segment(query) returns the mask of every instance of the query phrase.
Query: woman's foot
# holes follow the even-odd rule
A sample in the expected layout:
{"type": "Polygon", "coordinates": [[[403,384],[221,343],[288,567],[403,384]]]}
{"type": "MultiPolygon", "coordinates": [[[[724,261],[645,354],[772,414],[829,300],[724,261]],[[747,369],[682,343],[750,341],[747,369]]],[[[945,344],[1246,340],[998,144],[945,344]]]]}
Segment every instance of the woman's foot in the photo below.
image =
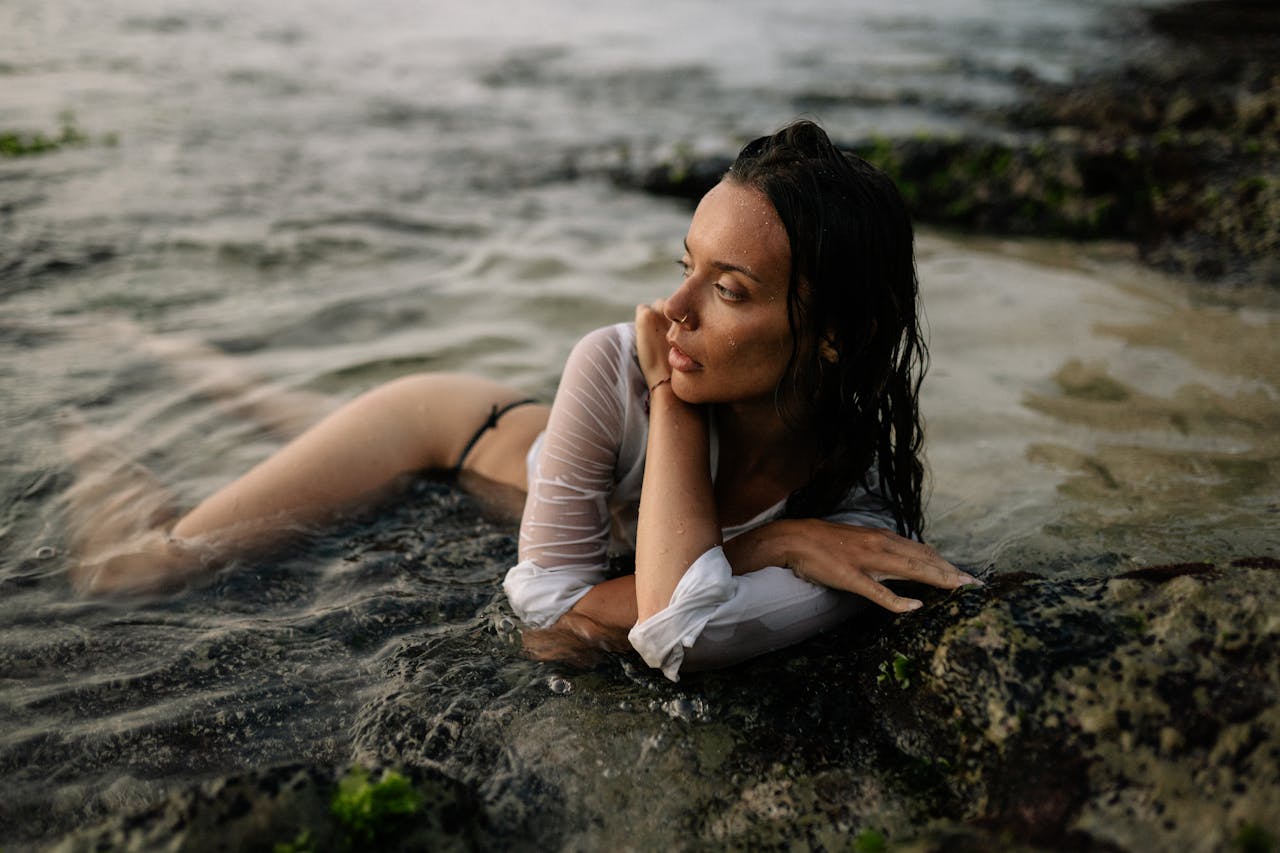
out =
{"type": "Polygon", "coordinates": [[[175,335],[155,335],[139,332],[137,339],[141,349],[166,364],[190,387],[190,393],[223,403],[232,415],[257,422],[272,432],[286,439],[296,437],[334,408],[334,400],[322,394],[290,389],[276,383],[269,383],[245,368],[241,362],[206,342],[175,335]]]}
{"type": "Polygon", "coordinates": [[[171,544],[165,531],[181,514],[170,492],[144,468],[121,454],[116,448],[118,440],[110,434],[91,427],[77,411],[65,410],[57,418],[63,449],[76,471],[76,480],[64,495],[71,550],[77,558],[70,570],[72,586],[85,593],[152,591],[176,584],[190,575],[191,556],[171,544]]]}
{"type": "Polygon", "coordinates": [[[170,540],[165,531],[155,530],[115,549],[117,553],[81,559],[72,566],[69,572],[72,588],[81,595],[133,595],[165,592],[181,586],[200,572],[201,562],[196,555],[170,540]]]}

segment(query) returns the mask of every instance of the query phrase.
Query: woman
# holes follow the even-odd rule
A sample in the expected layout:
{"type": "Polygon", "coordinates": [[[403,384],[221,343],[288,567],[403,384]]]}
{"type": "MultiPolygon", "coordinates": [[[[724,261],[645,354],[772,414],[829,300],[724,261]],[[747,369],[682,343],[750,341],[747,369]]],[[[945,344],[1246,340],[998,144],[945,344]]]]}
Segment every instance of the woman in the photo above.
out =
{"type": "Polygon", "coordinates": [[[724,665],[796,641],[846,618],[862,597],[899,613],[921,604],[896,595],[879,581],[896,577],[950,589],[973,581],[920,542],[922,473],[917,395],[923,363],[910,220],[891,180],[862,160],[839,152],[817,125],[801,121],[745,147],[723,180],[699,203],[686,236],[682,282],[669,298],[637,309],[634,323],[594,331],[575,347],[550,410],[496,383],[456,376],[412,376],[374,390],[343,407],[139,548],[86,561],[82,582],[92,589],[141,589],[196,571],[214,556],[267,544],[290,524],[314,522],[378,495],[406,471],[450,467],[529,491],[520,532],[520,559],[503,584],[517,614],[530,625],[594,645],[634,649],[674,680],[682,667],[724,665]],[[635,574],[608,579],[608,552],[634,547],[635,574]]]}

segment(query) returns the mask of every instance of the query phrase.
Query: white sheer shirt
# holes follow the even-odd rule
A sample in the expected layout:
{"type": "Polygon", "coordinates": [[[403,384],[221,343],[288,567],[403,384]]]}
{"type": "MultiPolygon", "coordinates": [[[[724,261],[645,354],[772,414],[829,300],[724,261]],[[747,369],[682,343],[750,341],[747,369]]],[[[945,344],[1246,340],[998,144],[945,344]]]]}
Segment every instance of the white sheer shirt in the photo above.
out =
{"type": "MultiPolygon", "coordinates": [[[[635,326],[620,324],[592,331],[576,345],[567,362],[546,429],[528,454],[528,494],[519,535],[519,563],[508,571],[503,588],[517,617],[533,627],[550,627],[593,587],[609,577],[609,555],[634,552],[648,431],[648,391],[635,352],[635,326]]],[[[628,639],[644,660],[675,681],[681,668],[699,669],[724,666],[795,643],[843,621],[866,604],[864,599],[805,581],[783,567],[770,567],[737,576],[718,545],[701,554],[686,571],[666,608],[634,626],[628,639]]],[[[855,525],[894,528],[892,517],[882,497],[856,488],[826,520],[855,525]]],[[[724,541],[783,516],[784,500],[747,522],[721,530],[724,541]]],[[[711,476],[716,477],[718,442],[713,419],[710,430],[711,476]]]]}

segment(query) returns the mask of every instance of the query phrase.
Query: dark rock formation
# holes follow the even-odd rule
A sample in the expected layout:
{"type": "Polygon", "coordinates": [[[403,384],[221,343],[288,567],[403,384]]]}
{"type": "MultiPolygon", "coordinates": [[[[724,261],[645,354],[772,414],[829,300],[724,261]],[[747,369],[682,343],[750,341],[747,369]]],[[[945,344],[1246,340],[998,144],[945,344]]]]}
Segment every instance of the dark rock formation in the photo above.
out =
{"type": "MultiPolygon", "coordinates": [[[[409,640],[385,663],[399,689],[371,700],[357,717],[357,756],[364,764],[402,767],[426,795],[421,817],[385,844],[406,850],[426,844],[509,849],[616,848],[876,849],[882,840],[920,850],[1034,849],[1145,850],[1275,849],[1280,801],[1280,559],[1261,557],[1219,564],[1200,562],[1135,570],[1116,578],[1064,580],[1006,574],[983,587],[932,598],[923,610],[902,619],[869,612],[865,624],[726,672],[692,675],[674,686],[617,658],[586,672],[520,661],[501,639],[511,624],[496,610],[469,635],[409,640]],[[459,654],[474,663],[459,670],[459,654]]],[[[60,850],[141,849],[173,844],[187,850],[267,848],[307,830],[320,847],[337,832],[325,807],[336,774],[331,769],[294,767],[214,783],[65,839],[60,850]]]]}

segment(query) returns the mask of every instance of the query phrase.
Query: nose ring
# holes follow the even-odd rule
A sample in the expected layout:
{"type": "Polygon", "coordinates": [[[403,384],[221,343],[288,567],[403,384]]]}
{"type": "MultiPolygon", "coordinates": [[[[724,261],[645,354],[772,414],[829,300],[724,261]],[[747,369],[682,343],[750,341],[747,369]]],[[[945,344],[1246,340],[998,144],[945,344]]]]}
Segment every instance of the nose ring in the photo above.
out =
{"type": "Polygon", "coordinates": [[[687,311],[682,317],[678,318],[671,317],[669,314],[667,318],[673,322],[678,324],[683,325],[688,316],[687,311]]]}

